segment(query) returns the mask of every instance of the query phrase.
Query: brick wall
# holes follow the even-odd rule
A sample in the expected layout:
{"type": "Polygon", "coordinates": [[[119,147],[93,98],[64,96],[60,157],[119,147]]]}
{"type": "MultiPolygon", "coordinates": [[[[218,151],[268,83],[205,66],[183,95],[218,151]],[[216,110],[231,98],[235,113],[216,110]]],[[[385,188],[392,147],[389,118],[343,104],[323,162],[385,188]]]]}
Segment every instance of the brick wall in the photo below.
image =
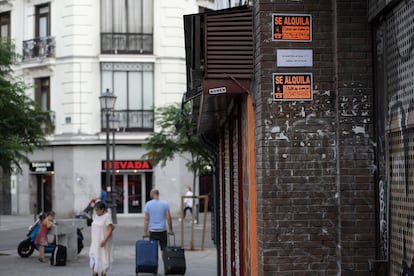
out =
{"type": "Polygon", "coordinates": [[[317,272],[326,275],[354,275],[368,273],[368,259],[375,259],[375,197],[374,180],[371,171],[374,160],[372,145],[373,135],[372,105],[373,101],[369,26],[367,22],[365,0],[316,1],[303,1],[255,1],[254,8],[256,54],[255,59],[255,94],[256,122],[257,220],[259,255],[259,275],[313,275],[317,272]],[[298,72],[313,72],[313,101],[290,101],[280,102],[272,101],[272,73],[298,72]],[[272,42],[272,13],[305,13],[313,15],[313,42],[272,42]],[[313,68],[276,68],[276,52],[277,48],[313,49],[313,68]]]}

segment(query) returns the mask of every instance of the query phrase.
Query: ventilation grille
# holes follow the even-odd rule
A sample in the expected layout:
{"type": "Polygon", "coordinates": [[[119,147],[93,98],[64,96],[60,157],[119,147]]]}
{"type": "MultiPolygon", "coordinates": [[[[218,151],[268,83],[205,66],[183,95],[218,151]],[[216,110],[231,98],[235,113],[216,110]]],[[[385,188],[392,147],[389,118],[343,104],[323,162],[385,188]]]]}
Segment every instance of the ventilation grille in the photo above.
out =
{"type": "Polygon", "coordinates": [[[253,71],[253,57],[252,12],[250,7],[245,7],[241,9],[230,10],[225,13],[217,13],[207,14],[205,23],[206,25],[206,57],[205,66],[207,78],[228,78],[229,75],[236,78],[251,78],[253,71]]]}

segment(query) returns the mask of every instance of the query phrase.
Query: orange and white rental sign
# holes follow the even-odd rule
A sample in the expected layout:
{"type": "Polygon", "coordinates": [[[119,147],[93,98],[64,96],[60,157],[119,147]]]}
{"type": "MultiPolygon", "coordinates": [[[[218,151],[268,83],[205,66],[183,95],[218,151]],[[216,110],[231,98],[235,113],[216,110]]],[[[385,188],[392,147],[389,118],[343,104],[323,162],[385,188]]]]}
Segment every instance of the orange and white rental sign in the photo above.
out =
{"type": "Polygon", "coordinates": [[[313,83],[312,73],[273,73],[273,101],[295,101],[300,100],[304,101],[313,99],[312,83],[313,83]]]}
{"type": "Polygon", "coordinates": [[[287,41],[304,42],[308,42],[312,41],[312,16],[309,14],[283,14],[274,13],[272,16],[273,26],[273,30],[272,41],[287,41]]]}

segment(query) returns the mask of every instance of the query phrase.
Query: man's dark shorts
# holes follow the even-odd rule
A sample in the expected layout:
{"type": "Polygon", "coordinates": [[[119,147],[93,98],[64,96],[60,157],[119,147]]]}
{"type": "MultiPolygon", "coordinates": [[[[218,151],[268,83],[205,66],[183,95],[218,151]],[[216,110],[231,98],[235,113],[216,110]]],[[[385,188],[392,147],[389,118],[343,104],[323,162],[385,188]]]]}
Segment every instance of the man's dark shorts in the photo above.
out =
{"type": "Polygon", "coordinates": [[[165,250],[164,249],[167,245],[167,231],[157,232],[151,232],[150,230],[149,235],[150,240],[157,240],[159,243],[161,250],[165,250]]]}

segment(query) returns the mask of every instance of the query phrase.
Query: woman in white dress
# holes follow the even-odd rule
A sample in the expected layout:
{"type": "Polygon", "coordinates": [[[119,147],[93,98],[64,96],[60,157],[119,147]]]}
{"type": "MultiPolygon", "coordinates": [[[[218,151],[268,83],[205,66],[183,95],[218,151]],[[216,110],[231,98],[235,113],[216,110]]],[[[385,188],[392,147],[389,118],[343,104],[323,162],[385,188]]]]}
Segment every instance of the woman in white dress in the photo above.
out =
{"type": "Polygon", "coordinates": [[[91,227],[91,243],[89,252],[90,262],[90,266],[93,271],[93,275],[96,276],[100,275],[105,276],[107,272],[111,267],[113,260],[112,244],[112,240],[113,224],[111,215],[106,211],[106,205],[102,202],[97,202],[95,206],[95,214],[91,227]]]}

